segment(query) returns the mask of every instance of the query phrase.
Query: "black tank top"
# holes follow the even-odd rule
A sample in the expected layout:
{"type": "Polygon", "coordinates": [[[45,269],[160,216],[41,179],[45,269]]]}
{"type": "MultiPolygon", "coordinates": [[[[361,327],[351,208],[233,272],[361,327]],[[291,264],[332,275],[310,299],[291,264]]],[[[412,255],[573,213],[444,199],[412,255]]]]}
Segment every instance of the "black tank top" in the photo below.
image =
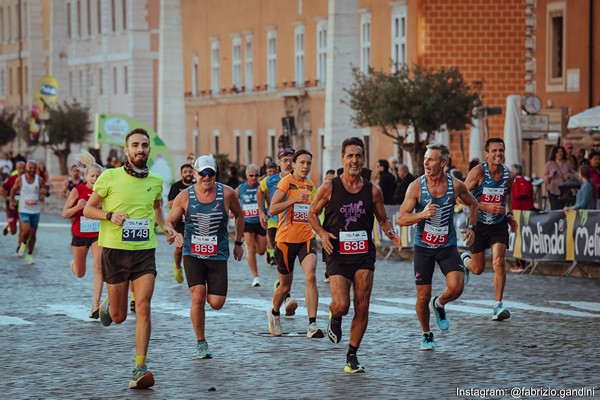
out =
{"type": "Polygon", "coordinates": [[[336,177],[332,181],[332,192],[330,201],[325,210],[325,215],[323,226],[325,230],[335,235],[339,239],[332,239],[333,252],[329,255],[324,252],[324,258],[325,262],[332,261],[342,264],[361,264],[367,262],[375,262],[376,250],[372,237],[374,218],[374,212],[372,190],[372,184],[364,180],[364,186],[357,194],[347,192],[340,178],[336,177]]]}

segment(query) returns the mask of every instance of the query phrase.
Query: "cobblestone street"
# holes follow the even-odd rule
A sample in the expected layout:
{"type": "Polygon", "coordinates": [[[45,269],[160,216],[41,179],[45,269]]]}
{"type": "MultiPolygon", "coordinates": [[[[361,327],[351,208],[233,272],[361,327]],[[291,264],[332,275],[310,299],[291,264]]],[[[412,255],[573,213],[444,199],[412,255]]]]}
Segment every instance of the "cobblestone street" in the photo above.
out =
{"type": "MultiPolygon", "coordinates": [[[[157,256],[159,273],[152,305],[153,330],[147,361],[157,383],[151,390],[132,391],[126,387],[134,364],[134,313],[123,324],[104,327],[97,321],[88,319],[92,298],[91,258],[88,258],[88,273],[80,280],[70,273],[70,230],[63,220],[43,215],[32,267],[14,255],[16,237],[0,237],[2,260],[0,271],[0,387],[3,399],[50,398],[150,398],[155,399],[228,398],[247,399],[306,398],[441,399],[475,397],[459,393],[456,388],[505,389],[507,399],[512,387],[595,388],[600,395],[599,371],[600,282],[596,280],[508,274],[504,300],[513,317],[501,323],[491,321],[493,298],[493,273],[473,276],[460,299],[446,307],[452,328],[445,334],[434,328],[437,345],[435,352],[419,352],[421,331],[414,310],[415,294],[411,263],[391,261],[377,263],[369,326],[358,354],[368,373],[349,376],[343,372],[352,312],[343,321],[343,340],[337,346],[324,339],[306,339],[307,321],[303,297],[303,275],[297,273],[292,294],[301,304],[295,317],[282,319],[284,337],[269,336],[265,314],[269,306],[277,271],[258,262],[263,286],[250,289],[251,275],[245,262],[229,262],[229,296],[222,311],[207,310],[206,334],[215,359],[195,360],[195,339],[189,316],[190,299],[186,284],[176,284],[172,274],[172,249],[160,235],[157,256]]],[[[324,265],[319,261],[318,272],[320,299],[317,323],[323,330],[327,324],[328,286],[322,281],[324,265]]],[[[437,270],[434,276],[434,295],[443,289],[442,274],[437,270]]]]}

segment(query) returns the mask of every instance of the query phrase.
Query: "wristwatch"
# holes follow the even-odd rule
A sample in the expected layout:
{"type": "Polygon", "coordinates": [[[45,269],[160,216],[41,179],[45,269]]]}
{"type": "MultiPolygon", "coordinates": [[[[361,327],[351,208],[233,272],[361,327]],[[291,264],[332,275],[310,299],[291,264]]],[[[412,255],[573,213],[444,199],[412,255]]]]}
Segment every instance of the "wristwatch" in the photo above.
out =
{"type": "Polygon", "coordinates": [[[474,225],[470,224],[467,226],[467,229],[474,229],[474,225]]]}
{"type": "Polygon", "coordinates": [[[243,244],[243,241],[235,241],[235,245],[240,246],[244,245],[243,244]]]}
{"type": "Polygon", "coordinates": [[[111,221],[111,220],[113,213],[114,212],[108,212],[106,215],[106,220],[111,221]]]}

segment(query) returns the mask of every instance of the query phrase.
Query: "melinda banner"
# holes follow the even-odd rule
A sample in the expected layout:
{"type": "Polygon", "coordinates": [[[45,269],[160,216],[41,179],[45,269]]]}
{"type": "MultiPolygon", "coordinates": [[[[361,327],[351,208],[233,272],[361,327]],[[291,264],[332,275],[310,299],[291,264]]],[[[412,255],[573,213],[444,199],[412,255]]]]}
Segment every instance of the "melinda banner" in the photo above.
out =
{"type": "MultiPolygon", "coordinates": [[[[600,211],[581,211],[553,211],[543,212],[515,211],[514,213],[519,225],[517,232],[510,232],[510,241],[506,256],[518,258],[553,261],[563,261],[600,262],[600,211]]],[[[394,228],[401,237],[403,248],[412,248],[414,244],[414,226],[404,227],[398,227],[397,222],[399,206],[386,205],[385,208],[394,228]]],[[[458,247],[464,247],[461,230],[466,226],[467,217],[466,213],[454,214],[454,223],[457,230],[458,247]]],[[[373,235],[376,244],[380,246],[390,246],[391,244],[377,223],[373,235]]]]}
{"type": "Polygon", "coordinates": [[[573,219],[574,258],[578,261],[589,262],[600,262],[600,212],[594,211],[584,211],[574,211],[568,212],[567,219],[573,219]]]}
{"type": "Polygon", "coordinates": [[[526,211],[520,212],[516,210],[515,217],[519,224],[519,228],[516,233],[513,247],[513,257],[518,258],[535,259],[561,261],[572,260],[572,257],[567,258],[567,222],[565,213],[561,211],[547,212],[541,213],[526,211]]]}

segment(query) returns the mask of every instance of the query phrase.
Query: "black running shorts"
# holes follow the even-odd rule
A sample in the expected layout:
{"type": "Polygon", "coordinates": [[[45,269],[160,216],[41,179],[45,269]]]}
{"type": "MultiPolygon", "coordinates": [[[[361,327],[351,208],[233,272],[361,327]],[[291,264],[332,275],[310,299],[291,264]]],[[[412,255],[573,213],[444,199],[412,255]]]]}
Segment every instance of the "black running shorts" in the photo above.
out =
{"type": "Polygon", "coordinates": [[[283,275],[285,275],[292,273],[294,269],[294,264],[296,257],[298,258],[300,263],[310,254],[316,254],[317,250],[316,241],[314,238],[309,241],[301,243],[295,243],[277,242],[274,253],[277,264],[277,271],[283,275]]]}
{"type": "Polygon", "coordinates": [[[354,276],[357,271],[364,269],[374,271],[375,267],[374,261],[370,262],[366,262],[359,265],[353,264],[344,264],[337,262],[333,260],[329,260],[326,264],[326,272],[327,276],[340,275],[352,281],[354,280],[354,276]]]}
{"type": "Polygon", "coordinates": [[[269,228],[267,229],[268,237],[272,247],[275,249],[276,247],[276,242],[275,237],[276,239],[277,228],[269,228]]]}
{"type": "Polygon", "coordinates": [[[484,251],[496,243],[500,243],[505,245],[508,247],[509,242],[508,223],[507,218],[504,218],[504,220],[497,224],[490,225],[479,222],[476,225],[474,230],[475,236],[475,240],[473,244],[470,248],[471,253],[474,254],[484,251]]]}
{"type": "Polygon", "coordinates": [[[451,246],[432,249],[418,246],[414,246],[413,261],[416,285],[431,285],[436,262],[437,262],[444,276],[453,271],[463,272],[462,265],[463,265],[457,246],[451,246]]]}
{"type": "Polygon", "coordinates": [[[212,260],[202,259],[191,256],[183,256],[183,261],[186,278],[189,287],[200,285],[206,285],[207,294],[225,296],[227,295],[228,287],[228,281],[227,260],[212,260]]]}
{"type": "Polygon", "coordinates": [[[157,275],[155,257],[155,249],[137,250],[129,250],[113,249],[102,247],[102,274],[104,282],[111,284],[116,284],[128,281],[133,281],[146,274],[150,274],[157,275]]]}
{"type": "Polygon", "coordinates": [[[72,240],[71,245],[74,247],[86,247],[88,248],[92,246],[92,244],[98,240],[98,236],[90,238],[86,238],[77,236],[73,234],[72,236],[72,240]]]}
{"type": "Polygon", "coordinates": [[[253,233],[260,236],[266,236],[267,233],[260,223],[246,223],[244,229],[244,233],[253,233]]]}

